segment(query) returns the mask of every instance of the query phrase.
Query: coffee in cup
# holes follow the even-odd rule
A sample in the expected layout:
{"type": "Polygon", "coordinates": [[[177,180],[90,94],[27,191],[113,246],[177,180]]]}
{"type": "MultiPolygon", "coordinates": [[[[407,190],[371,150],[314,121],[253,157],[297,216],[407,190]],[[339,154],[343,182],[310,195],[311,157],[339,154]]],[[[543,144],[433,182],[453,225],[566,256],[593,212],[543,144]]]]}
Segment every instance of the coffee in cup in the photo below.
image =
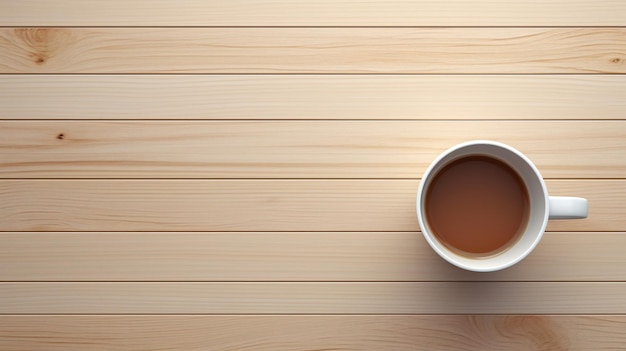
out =
{"type": "Polygon", "coordinates": [[[520,152],[510,146],[496,142],[479,140],[456,145],[442,154],[429,166],[420,183],[417,196],[417,216],[425,238],[433,249],[447,261],[462,268],[474,271],[492,271],[506,268],[518,262],[530,253],[540,240],[549,219],[566,218],[585,218],[587,214],[587,200],[574,197],[548,197],[544,181],[534,164],[520,152]]]}

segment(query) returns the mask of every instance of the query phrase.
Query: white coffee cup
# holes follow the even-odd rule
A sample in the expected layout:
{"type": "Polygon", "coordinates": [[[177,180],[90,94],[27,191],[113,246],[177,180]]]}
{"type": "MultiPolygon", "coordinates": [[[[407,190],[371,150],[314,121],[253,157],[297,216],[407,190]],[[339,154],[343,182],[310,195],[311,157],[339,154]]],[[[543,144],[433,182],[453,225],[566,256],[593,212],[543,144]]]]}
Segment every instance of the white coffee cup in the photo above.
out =
{"type": "Polygon", "coordinates": [[[588,205],[586,199],[578,197],[549,196],[543,178],[534,164],[524,155],[519,151],[508,145],[494,141],[480,140],[475,140],[456,145],[439,155],[430,165],[422,177],[417,194],[417,215],[420,227],[425,238],[434,251],[450,263],[466,270],[481,272],[495,271],[507,268],[522,260],[536,247],[542,237],[549,219],[569,219],[586,218],[588,214],[588,205]],[[428,188],[433,179],[441,169],[453,161],[470,156],[485,156],[497,159],[507,164],[518,174],[525,184],[529,194],[530,213],[525,231],[521,234],[519,239],[507,249],[493,256],[479,257],[470,255],[464,256],[462,252],[453,251],[440,242],[430,228],[426,217],[425,206],[425,199],[428,188]]]}

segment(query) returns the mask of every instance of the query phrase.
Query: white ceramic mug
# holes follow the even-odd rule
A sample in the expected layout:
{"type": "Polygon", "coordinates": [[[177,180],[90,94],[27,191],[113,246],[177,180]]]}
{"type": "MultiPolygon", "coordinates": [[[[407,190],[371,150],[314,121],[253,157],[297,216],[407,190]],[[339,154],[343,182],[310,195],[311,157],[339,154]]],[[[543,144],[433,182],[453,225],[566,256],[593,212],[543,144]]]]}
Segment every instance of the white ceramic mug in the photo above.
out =
{"type": "Polygon", "coordinates": [[[540,240],[547,225],[548,219],[567,219],[586,218],[588,213],[587,199],[576,197],[549,196],[543,178],[534,164],[523,154],[512,147],[502,143],[484,140],[475,140],[456,145],[439,155],[429,166],[421,180],[417,194],[417,215],[420,227],[426,240],[436,253],[452,264],[464,269],[472,271],[484,272],[500,270],[511,266],[523,259],[534,249],[540,240]],[[493,256],[479,257],[465,256],[461,253],[450,250],[435,236],[430,227],[426,218],[425,205],[425,199],[428,187],[439,171],[451,162],[467,156],[485,156],[497,159],[509,165],[520,177],[524,182],[529,193],[530,213],[526,229],[517,241],[504,251],[493,256]]]}

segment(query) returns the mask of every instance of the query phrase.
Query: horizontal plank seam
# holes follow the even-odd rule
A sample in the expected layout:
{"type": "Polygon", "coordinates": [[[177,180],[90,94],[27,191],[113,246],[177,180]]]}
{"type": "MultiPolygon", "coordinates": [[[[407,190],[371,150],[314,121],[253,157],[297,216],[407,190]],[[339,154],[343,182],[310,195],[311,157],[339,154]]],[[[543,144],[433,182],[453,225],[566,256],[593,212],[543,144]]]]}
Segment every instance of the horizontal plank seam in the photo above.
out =
{"type": "Polygon", "coordinates": [[[477,283],[484,284],[492,283],[496,284],[505,283],[518,283],[522,284],[531,283],[552,284],[569,283],[592,284],[610,284],[614,283],[619,284],[626,283],[626,280],[0,280],[0,286],[5,283],[8,284],[18,284],[22,283],[27,284],[35,283],[44,285],[47,284],[62,284],[67,283],[83,285],[88,284],[123,284],[164,283],[169,285],[181,283],[216,284],[271,284],[275,283],[282,284],[316,284],[320,283],[329,284],[362,284],[362,283],[382,285],[387,284],[405,284],[425,283],[423,284],[438,283],[445,284],[450,283],[473,284],[477,283]]]}
{"type": "MultiPolygon", "coordinates": [[[[232,231],[228,232],[220,231],[190,231],[186,230],[174,231],[122,231],[112,231],[103,230],[94,232],[98,234],[110,234],[119,235],[123,233],[128,235],[139,234],[152,233],[160,235],[165,234],[217,234],[221,233],[236,234],[254,234],[279,233],[279,231],[232,231]]],[[[42,233],[51,234],[65,234],[88,233],[93,233],[93,232],[79,231],[47,231],[43,232],[31,231],[12,231],[2,233],[18,233],[21,235],[30,235],[28,234],[38,235],[42,233]]],[[[300,231],[287,231],[300,234],[330,234],[340,232],[344,234],[353,234],[357,235],[366,232],[361,230],[355,231],[309,231],[304,230],[300,231]]],[[[394,231],[378,230],[374,233],[384,234],[388,233],[413,235],[417,234],[421,235],[421,231],[417,230],[413,231],[394,231]]],[[[564,231],[560,230],[551,233],[565,235],[576,233],[585,233],[589,234],[602,233],[607,233],[607,232],[589,230],[581,232],[564,231]]],[[[626,235],[626,232],[609,231],[609,233],[626,235]]]]}
{"type": "MultiPolygon", "coordinates": [[[[42,313],[16,314],[1,314],[6,317],[33,316],[83,316],[87,315],[92,316],[109,316],[113,315],[118,316],[127,316],[131,317],[140,316],[163,316],[167,317],[174,316],[226,316],[230,315],[245,316],[263,316],[268,314],[252,314],[248,313],[234,314],[211,314],[203,313],[193,314],[185,313],[169,314],[159,313],[149,314],[143,313],[131,314],[127,313],[111,314],[96,313],[90,314],[69,313],[59,314],[40,314],[42,313]]],[[[357,315],[364,316],[396,316],[409,315],[432,316],[446,315],[469,316],[475,315],[477,314],[461,313],[456,313],[436,314],[432,313],[414,314],[384,313],[376,314],[365,313],[357,315]]],[[[626,316],[626,314],[615,313],[607,314],[601,313],[579,314],[581,313],[573,314],[555,313],[557,314],[540,314],[542,315],[559,317],[557,316],[574,316],[578,315],[583,316],[592,316],[596,315],[601,316],[626,316]]],[[[317,313],[305,314],[300,313],[296,314],[282,313],[276,313],[271,316],[296,316],[300,315],[313,316],[326,316],[330,314],[321,314],[317,313]]],[[[514,316],[526,314],[511,313],[506,315],[514,316]]],[[[354,314],[333,314],[331,315],[339,316],[344,315],[348,316],[354,314]]],[[[501,315],[493,313],[491,314],[481,314],[484,315],[501,315]]]]}
{"type": "Polygon", "coordinates": [[[166,122],[170,123],[179,122],[252,122],[256,123],[267,122],[287,122],[291,123],[298,122],[379,122],[477,122],[530,122],[534,123],[549,122],[604,122],[626,121],[626,116],[622,118],[564,119],[552,118],[554,119],[530,119],[526,118],[506,119],[479,119],[475,118],[467,119],[458,118],[406,119],[392,118],[386,119],[382,118],[372,119],[346,119],[334,118],[330,119],[318,118],[289,119],[271,118],[256,119],[244,118],[227,118],[181,119],[172,118],[164,119],[141,119],[133,118],[123,119],[109,118],[87,119],[57,118],[45,118],[41,119],[29,118],[6,118],[0,117],[0,122],[69,122],[85,123],[92,122],[153,122],[151,123],[166,122]]]}
{"type": "MultiPolygon", "coordinates": [[[[359,231],[351,230],[328,230],[324,231],[316,231],[316,233],[378,233],[382,232],[387,233],[407,233],[407,231],[379,230],[363,230],[359,231]]],[[[252,233],[249,231],[230,231],[222,230],[208,231],[204,230],[202,231],[186,230],[182,233],[230,233],[234,234],[239,233],[252,233]]],[[[311,233],[307,231],[287,230],[268,230],[266,231],[254,231],[254,233],[293,233],[295,236],[298,233],[311,233]]],[[[22,231],[10,230],[0,230],[0,235],[4,233],[56,233],[58,232],[46,231],[40,231],[26,230],[22,231]]],[[[170,231],[139,230],[131,230],[135,233],[177,233],[170,231]]],[[[75,231],[64,231],[64,233],[102,233],[104,230],[94,230],[90,231],[84,230],[79,230],[75,231]]],[[[608,230],[604,231],[594,230],[593,233],[607,233],[624,234],[624,230],[608,230]]],[[[572,230],[567,232],[571,234],[582,233],[590,233],[590,231],[581,229],[582,230],[572,230]]],[[[128,233],[130,230],[120,230],[118,231],[105,231],[108,233],[128,233]]],[[[545,233],[562,233],[564,230],[553,231],[548,229],[545,233]]]]}
{"type": "MultiPolygon", "coordinates": [[[[309,76],[311,75],[322,76],[326,75],[331,76],[341,75],[362,76],[376,75],[381,76],[395,76],[403,73],[345,73],[347,74],[327,72],[329,73],[281,73],[277,72],[273,73],[217,73],[195,73],[173,72],[171,73],[69,73],[75,76],[107,76],[130,75],[152,77],[157,77],[163,75],[192,76],[205,76],[222,75],[226,74],[231,75],[247,75],[282,76],[286,75],[293,76],[309,76]]],[[[600,77],[614,74],[602,73],[514,73],[489,73],[479,74],[473,73],[469,74],[457,73],[410,73],[407,75],[427,75],[448,76],[479,75],[501,76],[505,77],[522,75],[527,76],[531,76],[535,75],[540,76],[550,75],[569,76],[577,76],[581,75],[590,76],[596,76],[600,77]]],[[[69,74],[67,73],[5,73],[1,75],[22,76],[42,75],[49,76],[64,76],[69,74]]]]}
{"type": "Polygon", "coordinates": [[[626,281],[546,281],[493,281],[495,280],[481,281],[449,280],[442,281],[432,280],[426,280],[422,281],[358,281],[207,281],[209,282],[201,281],[52,281],[32,282],[20,281],[10,282],[0,281],[0,286],[4,284],[29,284],[33,283],[52,284],[74,283],[84,285],[100,284],[119,283],[122,285],[137,285],[157,283],[167,285],[176,285],[180,283],[201,284],[201,285],[224,284],[232,285],[236,284],[257,285],[280,284],[302,285],[323,283],[327,285],[345,285],[367,283],[370,285],[384,285],[397,283],[404,285],[416,285],[418,282],[420,285],[434,283],[444,284],[453,283],[460,283],[469,285],[482,284],[492,284],[496,285],[504,283],[515,283],[515,285],[520,285],[530,283],[538,285],[553,285],[573,283],[582,285],[615,284],[619,284],[623,285],[626,281]]]}
{"type": "Polygon", "coordinates": [[[483,316],[509,316],[513,315],[526,316],[532,315],[543,316],[626,316],[626,314],[604,313],[599,313],[562,313],[558,314],[546,313],[474,313],[470,314],[448,313],[440,313],[436,314],[430,313],[397,313],[393,314],[387,313],[382,313],[378,314],[372,313],[328,313],[324,314],[316,313],[259,313],[255,314],[245,313],[172,313],[156,313],[152,314],[148,313],[139,313],[135,314],[129,313],[112,313],[108,314],[98,313],[52,313],[46,314],[38,313],[8,314],[0,313],[0,316],[6,317],[7,316],[456,316],[461,315],[472,316],[476,315],[483,316]]]}
{"type": "MultiPolygon", "coordinates": [[[[247,182],[251,181],[258,182],[279,182],[283,181],[296,182],[307,182],[311,181],[320,182],[337,182],[348,181],[359,182],[382,181],[386,182],[405,181],[420,181],[422,178],[23,178],[0,178],[0,182],[5,181],[22,181],[26,182],[31,181],[35,182],[40,181],[52,182],[79,181],[92,181],[96,182],[101,181],[126,181],[170,181],[174,182],[185,181],[220,182],[226,181],[231,182],[247,182]]],[[[626,178],[551,178],[545,177],[542,179],[562,182],[581,181],[626,181],[626,178]]]]}
{"type": "Polygon", "coordinates": [[[389,26],[381,25],[290,25],[254,25],[250,26],[242,25],[221,25],[217,26],[205,25],[166,25],[162,26],[148,25],[87,25],[48,25],[26,24],[24,25],[0,25],[0,29],[23,28],[48,28],[71,29],[88,29],[92,28],[97,29],[107,28],[124,29],[227,29],[261,29],[265,28],[280,29],[336,29],[385,29],[389,28],[410,29],[495,29],[517,29],[515,28],[530,29],[575,29],[579,28],[588,29],[621,29],[626,27],[622,25],[559,25],[555,26],[545,25],[513,25],[509,26],[503,25],[488,25],[484,26],[474,25],[463,25],[459,26],[443,25],[438,26],[436,25],[427,26],[411,25],[389,26]]]}
{"type": "Polygon", "coordinates": [[[252,72],[240,73],[194,73],[196,74],[171,72],[157,73],[74,73],[71,72],[67,73],[28,73],[20,72],[18,73],[0,73],[0,76],[6,75],[7,76],[25,75],[34,76],[68,76],[89,75],[96,76],[100,75],[113,76],[149,75],[174,76],[188,76],[193,75],[198,76],[202,75],[213,76],[292,76],[296,75],[319,76],[413,76],[449,76],[453,75],[460,76],[501,76],[505,75],[510,76],[548,76],[552,75],[567,76],[624,76],[626,73],[619,73],[615,72],[609,73],[599,73],[595,72],[583,73],[560,73],[556,72],[534,73],[504,73],[500,72],[468,73],[391,73],[387,72],[383,73],[329,73],[331,72],[319,73],[293,72],[289,73],[256,73],[252,72]]]}
{"type": "MultiPolygon", "coordinates": [[[[187,230],[182,233],[223,233],[225,234],[250,233],[250,231],[230,231],[222,230],[208,231],[204,230],[202,231],[187,230]]],[[[268,230],[266,231],[254,231],[254,233],[293,233],[294,235],[298,235],[298,233],[310,233],[307,231],[302,232],[297,230],[268,230]]],[[[14,234],[23,233],[55,233],[57,232],[45,231],[40,231],[26,230],[22,231],[10,230],[0,230],[0,235],[4,233],[16,233],[14,234]]],[[[323,231],[318,231],[315,233],[355,233],[358,231],[352,230],[327,230],[323,231]]],[[[135,233],[176,233],[171,231],[139,230],[131,230],[135,233]]],[[[104,230],[93,230],[89,231],[85,230],[79,230],[75,231],[66,231],[63,233],[102,233],[104,230]]],[[[604,231],[594,230],[593,233],[607,233],[624,234],[624,230],[608,230],[604,231]]],[[[591,231],[582,229],[580,230],[572,230],[567,232],[571,234],[584,233],[588,233],[591,231]]],[[[380,233],[382,230],[362,230],[357,233],[380,233]]],[[[130,230],[120,230],[118,231],[107,231],[107,233],[128,233],[130,230]]],[[[385,233],[407,233],[407,231],[402,231],[384,230],[385,233]]],[[[564,230],[553,231],[548,229],[545,233],[560,233],[564,230]]]]}

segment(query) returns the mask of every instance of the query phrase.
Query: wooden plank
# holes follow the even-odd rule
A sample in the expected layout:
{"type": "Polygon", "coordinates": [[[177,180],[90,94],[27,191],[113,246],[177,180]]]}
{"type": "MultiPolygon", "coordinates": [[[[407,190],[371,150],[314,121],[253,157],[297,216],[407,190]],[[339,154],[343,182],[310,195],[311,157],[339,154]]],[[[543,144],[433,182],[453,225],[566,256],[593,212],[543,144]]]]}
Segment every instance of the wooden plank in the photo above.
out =
{"type": "Polygon", "coordinates": [[[345,178],[418,178],[437,156],[451,146],[469,139],[492,139],[510,144],[529,156],[546,178],[622,178],[626,172],[626,121],[225,121],[129,121],[111,122],[43,121],[0,121],[0,178],[345,178]]]}
{"type": "Polygon", "coordinates": [[[293,282],[253,283],[174,283],[156,282],[112,283],[108,282],[94,283],[47,282],[43,283],[0,283],[0,314],[564,314],[626,314],[626,282],[440,282],[410,283],[349,283],[345,282],[325,283],[320,282],[302,283],[293,282]]]}
{"type": "Polygon", "coordinates": [[[2,28],[0,32],[0,73],[465,73],[626,73],[626,28],[2,28]]]}
{"type": "Polygon", "coordinates": [[[151,233],[124,232],[116,233],[0,233],[0,281],[444,281],[626,281],[626,258],[623,253],[626,242],[626,233],[550,233],[544,236],[541,243],[527,259],[505,271],[483,274],[459,270],[439,258],[429,247],[418,232],[396,233],[346,232],[232,233],[151,233]]]}
{"type": "Polygon", "coordinates": [[[504,347],[508,350],[533,350],[539,346],[546,350],[614,350],[626,344],[626,317],[622,315],[589,316],[521,315],[502,316],[497,315],[395,316],[102,316],[3,316],[0,320],[0,349],[17,351],[27,351],[44,349],[50,351],[129,351],[150,350],[226,351],[237,350],[280,351],[305,350],[354,350],[373,351],[393,349],[399,351],[432,350],[489,350],[504,347]]]}
{"type": "Polygon", "coordinates": [[[30,26],[246,26],[465,26],[626,26],[626,5],[620,0],[600,0],[591,2],[579,0],[503,0],[460,1],[456,0],[385,1],[325,0],[301,0],[297,1],[281,0],[266,1],[256,0],[220,0],[208,2],[197,0],[181,0],[174,3],[165,0],[135,1],[111,0],[104,3],[96,0],[81,1],[61,0],[30,0],[12,1],[4,0],[0,5],[0,25],[30,26]]]}
{"type": "Polygon", "coordinates": [[[0,75],[0,119],[345,119],[609,119],[623,119],[626,114],[626,77],[621,75],[315,75],[52,75],[0,75]]]}
{"type": "MultiPolygon", "coordinates": [[[[226,180],[186,180],[0,180],[0,230],[5,231],[415,231],[419,230],[415,212],[415,194],[418,187],[417,180],[226,180]]],[[[574,195],[589,199],[589,219],[553,221],[548,225],[548,231],[626,231],[626,208],[620,204],[626,203],[626,180],[549,180],[546,185],[552,195],[574,195]]]]}

